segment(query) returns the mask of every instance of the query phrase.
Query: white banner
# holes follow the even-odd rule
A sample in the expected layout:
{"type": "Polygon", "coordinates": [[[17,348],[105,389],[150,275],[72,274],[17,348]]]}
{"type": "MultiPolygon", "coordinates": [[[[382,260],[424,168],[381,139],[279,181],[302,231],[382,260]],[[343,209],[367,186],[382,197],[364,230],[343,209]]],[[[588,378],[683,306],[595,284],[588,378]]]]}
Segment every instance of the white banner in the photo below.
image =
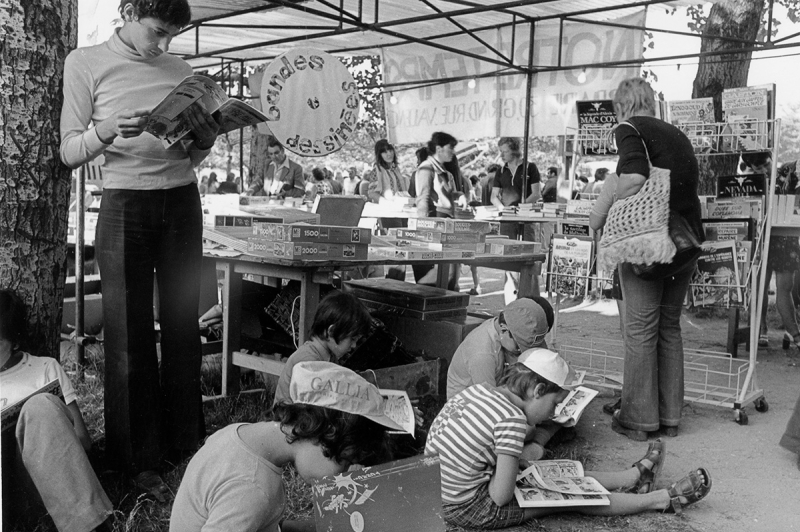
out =
{"type": "MultiPolygon", "coordinates": [[[[471,89],[467,80],[391,92],[398,103],[391,104],[389,93],[385,97],[388,133],[391,141],[399,144],[420,143],[428,140],[433,131],[445,131],[463,139],[497,136],[521,136],[524,131],[526,80],[524,73],[473,80],[475,87],[471,89]]],[[[579,81],[581,70],[540,72],[533,77],[532,104],[530,108],[532,136],[563,135],[567,126],[576,127],[575,100],[611,99],[619,81],[639,75],[640,68],[634,65],[621,67],[587,68],[584,82],[579,81]]],[[[384,83],[418,82],[422,85],[447,77],[476,76],[505,68],[470,57],[418,44],[385,48],[383,52],[384,83]]],[[[642,30],[564,22],[561,55],[563,66],[641,59],[643,48],[642,30]]],[[[535,24],[533,67],[544,69],[559,65],[559,23],[555,21],[535,24]]],[[[496,53],[468,34],[436,41],[477,56],[499,59],[496,53]]],[[[480,38],[507,57],[511,56],[512,33],[510,27],[478,33],[480,38]]],[[[518,25],[514,39],[513,64],[527,66],[529,51],[529,25],[518,25]]],[[[637,14],[611,21],[615,23],[637,26],[644,25],[645,14],[644,10],[637,14]]]]}

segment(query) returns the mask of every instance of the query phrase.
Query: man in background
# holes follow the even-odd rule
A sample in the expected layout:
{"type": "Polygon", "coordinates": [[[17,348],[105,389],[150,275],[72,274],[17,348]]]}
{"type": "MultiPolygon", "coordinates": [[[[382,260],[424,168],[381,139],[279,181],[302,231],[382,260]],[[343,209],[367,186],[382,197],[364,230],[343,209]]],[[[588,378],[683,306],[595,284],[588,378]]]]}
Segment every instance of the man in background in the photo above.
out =
{"type": "Polygon", "coordinates": [[[548,168],[547,175],[547,179],[542,189],[542,202],[555,203],[557,200],[557,184],[559,171],[557,167],[552,166],[548,168]]]}
{"type": "Polygon", "coordinates": [[[282,145],[272,136],[268,142],[267,155],[271,161],[266,170],[263,179],[256,177],[248,190],[246,195],[253,196],[303,197],[305,190],[305,184],[302,167],[288,158],[282,145]]]}

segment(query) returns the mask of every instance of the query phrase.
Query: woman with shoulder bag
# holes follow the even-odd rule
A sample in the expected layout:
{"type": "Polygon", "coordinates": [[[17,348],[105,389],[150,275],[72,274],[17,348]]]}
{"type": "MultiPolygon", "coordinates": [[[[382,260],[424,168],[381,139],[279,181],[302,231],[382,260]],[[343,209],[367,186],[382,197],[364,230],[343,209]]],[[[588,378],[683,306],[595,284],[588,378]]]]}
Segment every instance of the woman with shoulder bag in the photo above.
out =
{"type": "MultiPolygon", "coordinates": [[[[657,274],[627,262],[619,262],[619,274],[625,311],[624,324],[625,363],[621,407],[614,414],[611,429],[636,441],[646,441],[649,432],[661,431],[668,436],[677,436],[684,396],[683,350],[680,321],[682,306],[697,259],[697,253],[677,253],[657,274]]],[[[658,173],[668,187],[668,207],[664,206],[664,216],[669,220],[670,238],[677,243],[672,230],[676,219],[697,243],[703,240],[700,204],[697,192],[699,175],[697,162],[692,145],[686,136],[675,127],[655,117],[655,99],[653,89],[641,77],[621,81],[614,98],[615,110],[620,124],[614,133],[619,156],[616,172],[619,177],[616,196],[617,202],[638,193],[649,179],[658,173]]],[[[607,230],[611,230],[614,217],[610,215],[607,230]]],[[[645,218],[651,213],[643,212],[645,218]]]]}

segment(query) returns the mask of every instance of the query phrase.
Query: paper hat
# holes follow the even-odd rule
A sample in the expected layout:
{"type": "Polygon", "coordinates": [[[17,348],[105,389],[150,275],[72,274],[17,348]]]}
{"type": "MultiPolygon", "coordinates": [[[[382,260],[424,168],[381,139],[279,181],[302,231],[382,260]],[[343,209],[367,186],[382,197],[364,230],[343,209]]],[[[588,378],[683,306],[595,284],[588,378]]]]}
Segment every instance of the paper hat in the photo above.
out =
{"type": "Polygon", "coordinates": [[[566,390],[572,390],[579,384],[575,373],[564,359],[556,353],[547,349],[539,348],[533,348],[522,353],[518,359],[518,363],[523,365],[549,381],[566,390]]]}
{"type": "Polygon", "coordinates": [[[549,330],[545,310],[536,302],[527,298],[520,298],[507,305],[502,311],[504,320],[521,351],[544,345],[544,337],[549,330]]]}
{"type": "Polygon", "coordinates": [[[293,369],[290,385],[290,397],[292,402],[317,406],[360,415],[393,430],[406,432],[401,426],[386,415],[385,408],[386,402],[376,386],[371,384],[351,370],[330,362],[309,361],[296,364],[293,369]]]}

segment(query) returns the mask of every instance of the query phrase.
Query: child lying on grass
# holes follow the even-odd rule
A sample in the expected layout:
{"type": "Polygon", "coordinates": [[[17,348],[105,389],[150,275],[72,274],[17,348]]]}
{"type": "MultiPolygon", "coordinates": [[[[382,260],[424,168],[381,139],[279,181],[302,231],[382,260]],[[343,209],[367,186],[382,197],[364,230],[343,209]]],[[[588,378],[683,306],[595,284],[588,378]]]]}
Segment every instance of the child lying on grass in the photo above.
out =
{"type": "Polygon", "coordinates": [[[277,531],[279,524],[283,532],[295,530],[314,530],[313,522],[280,521],[286,503],[282,479],[283,466],[293,464],[301,478],[308,481],[343,472],[352,464],[375,465],[391,459],[385,428],[403,431],[401,427],[384,414],[384,400],[377,388],[352,371],[329,362],[301,362],[294,367],[289,390],[291,404],[281,402],[274,406],[274,422],[232,424],[212,435],[189,463],[175,499],[170,520],[170,532],[222,531],[277,531]]]}
{"type": "Polygon", "coordinates": [[[520,457],[527,428],[552,418],[557,405],[564,400],[575,377],[565,361],[554,352],[544,349],[531,349],[521,355],[515,368],[498,387],[481,384],[471,386],[448,401],[431,426],[426,447],[426,454],[439,454],[441,462],[442,495],[445,520],[454,525],[469,528],[504,528],[556,512],[573,511],[590,515],[628,515],[650,510],[681,512],[682,507],[701,500],[711,489],[711,477],[706,469],[698,468],[668,488],[654,491],[655,482],[664,460],[664,444],[658,441],[651,445],[645,457],[623,472],[585,472],[609,490],[626,489],[634,493],[611,493],[608,497],[611,505],[564,508],[520,508],[514,496],[516,477],[520,468],[520,457]]]}

